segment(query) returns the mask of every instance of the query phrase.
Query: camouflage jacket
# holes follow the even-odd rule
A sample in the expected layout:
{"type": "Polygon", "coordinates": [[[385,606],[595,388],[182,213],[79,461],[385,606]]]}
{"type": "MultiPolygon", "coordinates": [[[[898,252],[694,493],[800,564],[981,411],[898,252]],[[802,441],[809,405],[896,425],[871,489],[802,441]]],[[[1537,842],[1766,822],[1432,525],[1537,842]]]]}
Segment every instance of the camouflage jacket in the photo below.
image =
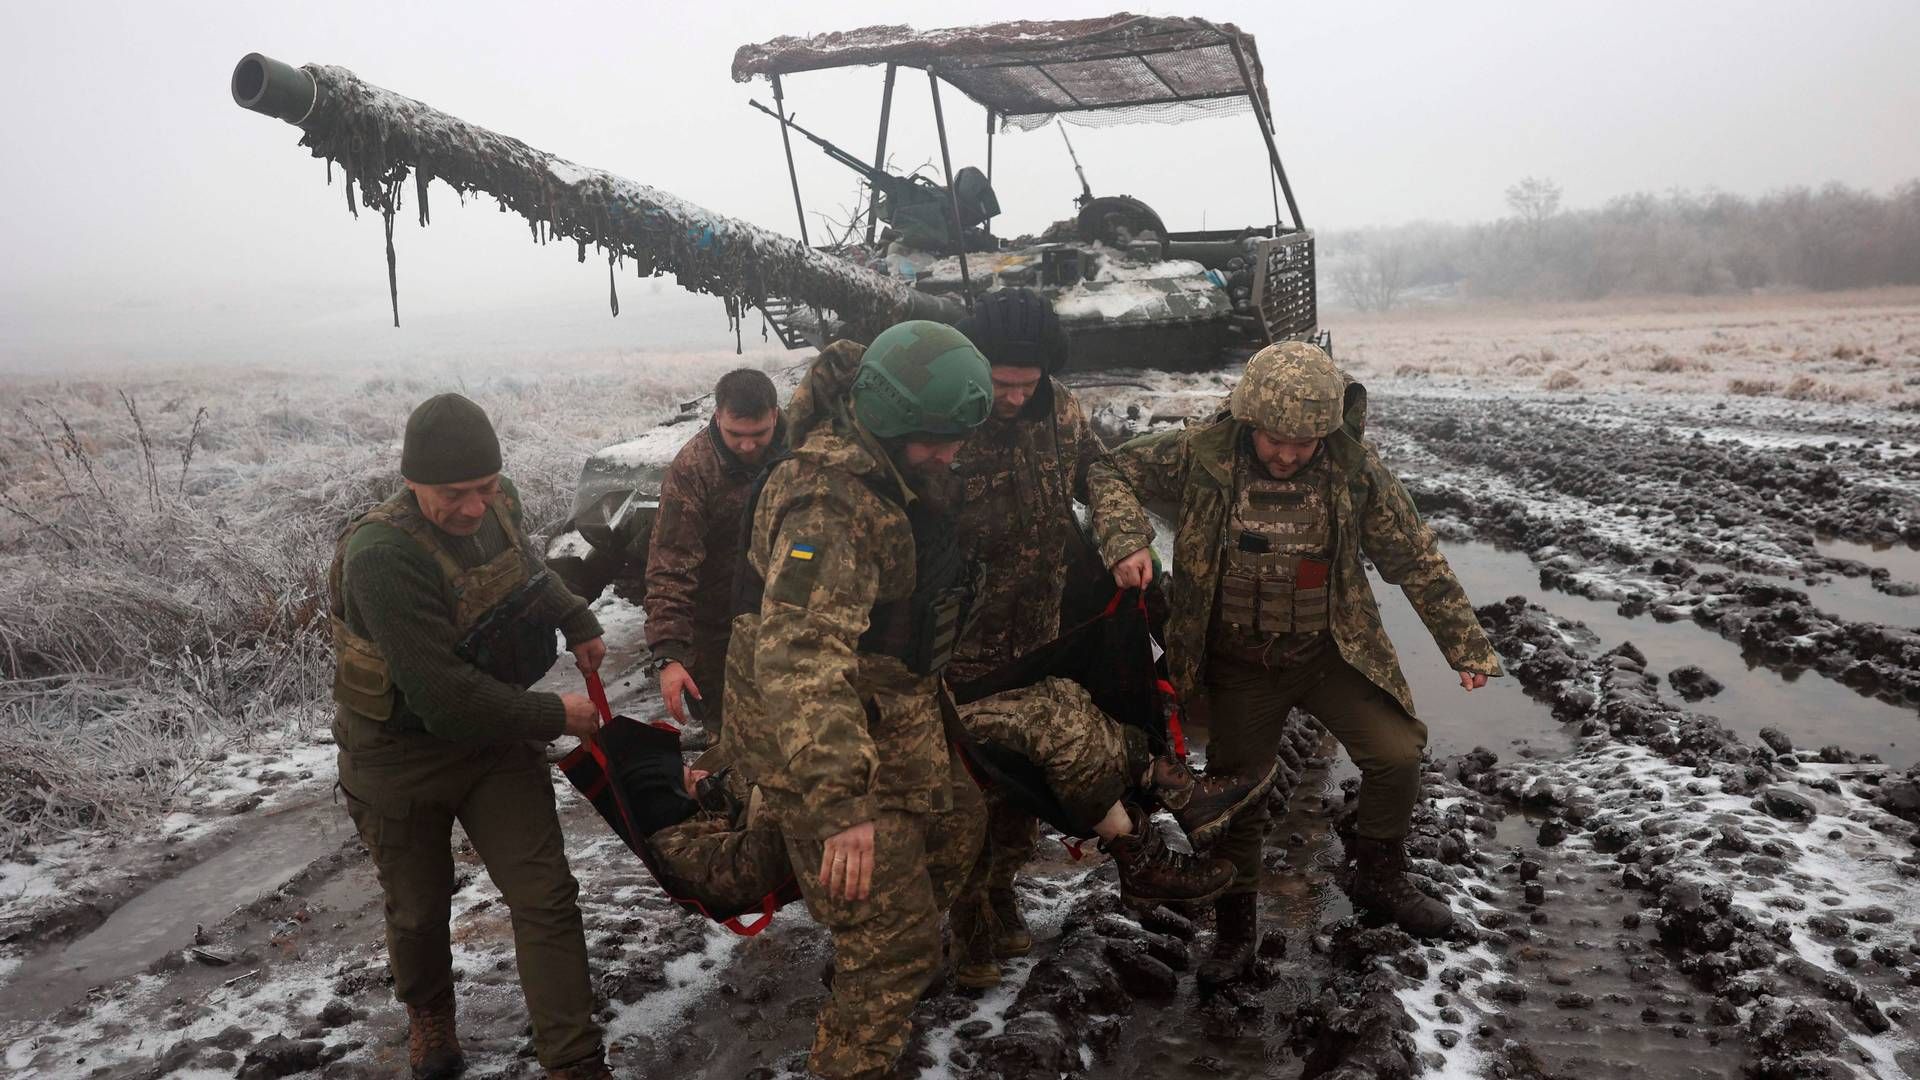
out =
{"type": "MultiPolygon", "coordinates": [[[[741,548],[742,517],[746,496],[758,469],[741,461],[723,443],[713,420],[679,450],[664,475],[646,563],[646,642],[653,656],[691,664],[695,650],[724,649],[731,613],[734,572],[741,548]]],[[[769,458],[784,452],[784,421],[767,453],[769,458]]]]}
{"type": "Polygon", "coordinates": [[[983,586],[956,652],[951,677],[957,682],[982,675],[1058,637],[1062,595],[1081,529],[1072,509],[1075,499],[1089,506],[1093,538],[1106,568],[1151,543],[1153,528],[1067,387],[1049,376],[1025,410],[1011,421],[992,417],[972,434],[956,459],[955,469],[965,488],[959,528],[967,552],[986,568],[983,586]]]}
{"type": "MultiPolygon", "coordinates": [[[[1331,576],[1331,635],[1340,656],[1414,715],[1413,699],[1382,621],[1360,556],[1370,559],[1386,582],[1400,586],[1454,669],[1500,675],[1498,660],[1466,596],[1404,488],[1364,440],[1365,388],[1348,380],[1344,425],[1324,442],[1333,473],[1331,519],[1334,554],[1331,576]]],[[[1191,697],[1202,689],[1212,610],[1221,577],[1224,536],[1234,496],[1233,479],[1238,455],[1244,452],[1246,426],[1223,413],[1206,425],[1137,437],[1113,452],[1116,464],[1143,499],[1178,506],[1167,645],[1174,684],[1191,697]]]]}
{"type": "Polygon", "coordinates": [[[734,618],[725,691],[730,747],[789,833],[823,840],[886,809],[920,812],[945,808],[949,775],[935,676],[915,676],[896,658],[858,650],[874,605],[907,598],[914,586],[915,547],[893,467],[873,444],[842,417],[813,415],[791,457],[773,467],[760,494],[747,538],[746,558],[766,584],[759,609],[734,618]]]}

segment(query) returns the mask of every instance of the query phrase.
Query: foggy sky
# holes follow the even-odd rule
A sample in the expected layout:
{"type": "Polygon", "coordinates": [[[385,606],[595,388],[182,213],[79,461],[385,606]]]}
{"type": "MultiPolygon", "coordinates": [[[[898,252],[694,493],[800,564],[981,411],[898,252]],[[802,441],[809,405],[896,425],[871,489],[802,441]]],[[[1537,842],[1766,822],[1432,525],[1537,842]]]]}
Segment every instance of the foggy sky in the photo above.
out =
{"type": "MultiPolygon", "coordinates": [[[[378,215],[353,220],[292,127],[235,108],[226,85],[235,60],[254,49],[291,63],[324,62],[583,164],[604,168],[792,235],[797,230],[775,125],[745,102],[771,99],[766,82],[732,83],[733,50],[748,41],[901,21],[923,28],[1010,18],[1106,15],[1113,3],[756,3],[525,5],[485,2],[171,5],[81,2],[0,10],[0,83],[6,103],[0,165],[8,256],[0,262],[0,369],[148,361],[392,362],[467,354],[533,354],[530,363],[578,349],[729,348],[718,301],[625,276],[621,317],[607,317],[605,263],[576,264],[571,244],[534,248],[523,220],[434,185],[432,226],[397,225],[402,329],[388,326],[384,252],[378,215]]],[[[1419,219],[1474,221],[1500,216],[1504,187],[1528,174],[1556,179],[1575,208],[1630,191],[1715,188],[1744,194],[1837,181],[1881,191],[1920,175],[1920,5],[1907,0],[1856,3],[1312,4],[1268,0],[1143,9],[1235,22],[1258,38],[1285,161],[1307,224],[1325,230],[1419,219]]],[[[1255,121],[1242,114],[1185,124],[1069,129],[1096,192],[1145,197],[1176,229],[1269,223],[1273,215],[1255,121]]],[[[996,138],[1001,236],[1035,230],[1069,213],[1077,186],[1055,127],[996,138]]],[[[882,70],[861,68],[788,78],[788,104],[800,121],[863,156],[871,153],[882,70]]],[[[891,159],[906,169],[938,158],[924,76],[903,70],[896,96],[891,159]]],[[[835,215],[855,198],[852,175],[796,142],[808,209],[835,215]]],[[[984,162],[982,111],[949,88],[944,96],[957,164],[984,162]]]]}

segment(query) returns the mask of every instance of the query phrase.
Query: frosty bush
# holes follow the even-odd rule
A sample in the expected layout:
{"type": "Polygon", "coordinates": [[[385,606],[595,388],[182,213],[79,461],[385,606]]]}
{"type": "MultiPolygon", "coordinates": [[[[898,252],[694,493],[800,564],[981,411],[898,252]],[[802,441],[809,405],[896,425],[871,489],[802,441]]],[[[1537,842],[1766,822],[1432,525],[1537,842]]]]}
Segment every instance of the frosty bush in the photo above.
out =
{"type": "Polygon", "coordinates": [[[511,474],[525,496],[528,531],[541,536],[568,517],[580,465],[591,450],[649,427],[678,402],[703,392],[733,357],[649,366],[600,362],[576,375],[447,381],[258,373],[149,377],[127,385],[47,380],[21,381],[0,424],[0,859],[39,837],[80,828],[128,830],[169,810],[209,759],[224,748],[308,734],[332,719],[325,577],[337,533],[354,515],[397,489],[398,446],[408,410],[431,393],[457,388],[481,403],[496,421],[511,474]]]}

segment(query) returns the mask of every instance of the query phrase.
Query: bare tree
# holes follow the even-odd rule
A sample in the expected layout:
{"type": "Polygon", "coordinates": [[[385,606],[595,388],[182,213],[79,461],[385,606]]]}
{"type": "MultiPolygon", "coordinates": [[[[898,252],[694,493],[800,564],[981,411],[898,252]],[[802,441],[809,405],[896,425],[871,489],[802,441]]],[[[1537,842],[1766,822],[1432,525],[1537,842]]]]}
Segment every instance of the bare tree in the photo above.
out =
{"type": "Polygon", "coordinates": [[[1333,272],[1336,284],[1356,308],[1365,311],[1388,311],[1397,303],[1405,287],[1407,259],[1404,246],[1398,242],[1384,245],[1374,245],[1358,257],[1347,260],[1333,272]]]}
{"type": "Polygon", "coordinates": [[[1551,180],[1528,176],[1507,189],[1505,194],[1506,202],[1520,220],[1529,237],[1533,254],[1537,257],[1540,253],[1542,233],[1547,222],[1558,212],[1563,193],[1561,187],[1551,180]]]}

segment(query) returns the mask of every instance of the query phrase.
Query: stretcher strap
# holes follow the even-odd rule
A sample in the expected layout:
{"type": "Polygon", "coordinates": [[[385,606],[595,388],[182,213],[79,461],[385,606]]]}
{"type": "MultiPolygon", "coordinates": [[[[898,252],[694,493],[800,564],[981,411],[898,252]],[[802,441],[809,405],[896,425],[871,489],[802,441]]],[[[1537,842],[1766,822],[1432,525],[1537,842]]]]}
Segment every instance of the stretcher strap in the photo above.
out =
{"type": "Polygon", "coordinates": [[[611,722],[613,716],[603,683],[597,671],[586,672],[585,679],[589,697],[598,710],[602,724],[611,722]]]}
{"type": "MultiPolygon", "coordinates": [[[[1167,721],[1169,738],[1175,754],[1184,757],[1187,752],[1182,723],[1182,711],[1177,704],[1169,711],[1167,721]]],[[[1178,702],[1172,684],[1167,679],[1157,679],[1156,690],[1170,702],[1178,702]]]]}
{"type": "Polygon", "coordinates": [[[768,892],[763,898],[761,913],[751,922],[743,924],[738,916],[723,921],[722,925],[737,935],[743,937],[752,937],[757,935],[770,925],[776,910],[776,892],[768,892]]]}
{"type": "MultiPolygon", "coordinates": [[[[782,889],[774,889],[763,896],[760,913],[750,922],[745,923],[737,916],[722,921],[715,919],[705,905],[695,899],[668,896],[677,903],[697,910],[701,915],[719,923],[738,936],[753,937],[764,931],[771,922],[778,907],[778,894],[782,889]]],[[[612,773],[611,765],[597,736],[582,740],[581,747],[599,766],[601,774],[587,798],[591,799],[607,786],[612,773]]],[[[590,672],[585,676],[589,695],[599,712],[603,723],[610,723],[613,718],[603,683],[597,672],[590,672]]],[[[638,843],[647,842],[639,834],[628,811],[625,801],[615,789],[613,801],[631,837],[638,843]]],[[[657,721],[651,726],[676,733],[680,728],[663,721],[657,721]]]]}

